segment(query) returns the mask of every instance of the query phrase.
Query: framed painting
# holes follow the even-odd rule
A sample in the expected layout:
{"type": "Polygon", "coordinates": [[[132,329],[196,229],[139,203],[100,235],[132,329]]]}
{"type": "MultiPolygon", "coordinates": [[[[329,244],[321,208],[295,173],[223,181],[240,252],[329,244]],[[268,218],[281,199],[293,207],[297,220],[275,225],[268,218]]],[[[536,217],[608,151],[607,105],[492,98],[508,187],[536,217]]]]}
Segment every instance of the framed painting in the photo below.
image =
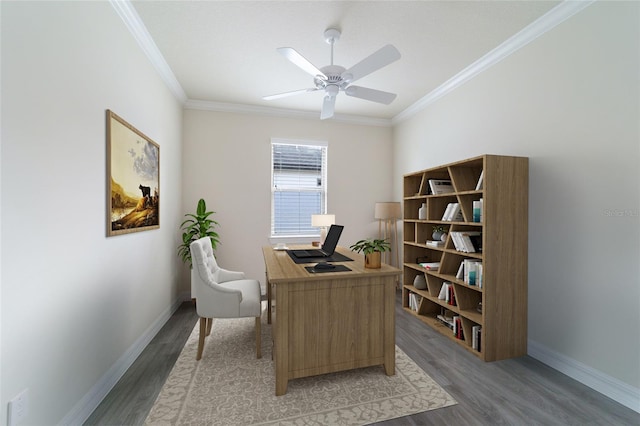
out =
{"type": "Polygon", "coordinates": [[[160,196],[159,177],[160,168],[159,155],[159,145],[110,110],[107,110],[107,149],[108,213],[107,236],[111,236],[155,229],[159,228],[160,196]]]}

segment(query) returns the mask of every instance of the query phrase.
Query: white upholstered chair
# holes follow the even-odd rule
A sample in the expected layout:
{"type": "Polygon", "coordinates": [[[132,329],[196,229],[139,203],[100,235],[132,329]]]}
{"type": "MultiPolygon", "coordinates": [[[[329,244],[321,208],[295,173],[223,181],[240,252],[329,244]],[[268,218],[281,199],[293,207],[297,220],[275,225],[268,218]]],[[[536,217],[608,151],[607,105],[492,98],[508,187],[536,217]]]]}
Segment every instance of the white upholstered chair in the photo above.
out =
{"type": "Polygon", "coordinates": [[[255,317],[256,347],[257,358],[261,358],[261,291],[259,281],[251,279],[245,279],[244,273],[222,269],[217,264],[209,237],[205,237],[191,243],[190,247],[193,269],[191,274],[193,294],[196,300],[196,310],[200,320],[199,342],[196,360],[201,360],[205,337],[209,335],[211,330],[212,318],[230,318],[255,317]]]}

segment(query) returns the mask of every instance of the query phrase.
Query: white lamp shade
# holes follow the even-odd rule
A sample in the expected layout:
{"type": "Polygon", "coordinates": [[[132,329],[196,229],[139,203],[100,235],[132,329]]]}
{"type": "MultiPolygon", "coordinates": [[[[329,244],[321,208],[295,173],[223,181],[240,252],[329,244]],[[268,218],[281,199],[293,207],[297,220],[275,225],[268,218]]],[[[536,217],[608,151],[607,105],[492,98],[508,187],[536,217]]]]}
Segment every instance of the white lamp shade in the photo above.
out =
{"type": "Polygon", "coordinates": [[[315,215],[312,215],[311,220],[311,225],[314,227],[328,227],[334,224],[335,224],[335,215],[333,214],[319,214],[315,215]]]}
{"type": "Polygon", "coordinates": [[[374,219],[399,219],[401,216],[401,209],[400,202],[375,202],[374,219]]]}

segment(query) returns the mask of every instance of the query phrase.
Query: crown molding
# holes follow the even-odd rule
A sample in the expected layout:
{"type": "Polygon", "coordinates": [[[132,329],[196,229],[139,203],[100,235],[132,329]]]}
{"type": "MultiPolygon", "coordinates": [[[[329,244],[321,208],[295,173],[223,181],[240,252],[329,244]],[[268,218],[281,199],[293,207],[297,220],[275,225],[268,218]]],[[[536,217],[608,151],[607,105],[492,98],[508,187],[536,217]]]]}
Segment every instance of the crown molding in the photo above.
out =
{"type": "MultiPolygon", "coordinates": [[[[250,105],[227,103],[188,99],[184,104],[185,109],[202,110],[258,115],[274,117],[289,118],[306,119],[318,121],[319,117],[319,113],[315,112],[250,105]]],[[[384,127],[392,127],[391,119],[375,118],[342,114],[336,114],[329,122],[342,122],[342,123],[384,127]]]]}
{"type": "Polygon", "coordinates": [[[409,118],[427,107],[443,96],[447,94],[484,71],[493,66],[574,15],[578,13],[597,0],[565,0],[517,33],[448,80],[390,120],[394,125],[409,118]]]}
{"type": "MultiPolygon", "coordinates": [[[[337,114],[330,121],[375,126],[390,127],[413,116],[458,87],[504,59],[595,2],[597,0],[565,0],[558,5],[448,80],[391,119],[386,119],[337,114]]],[[[112,5],[175,97],[188,109],[193,109],[261,115],[274,117],[297,118],[317,120],[319,115],[314,112],[238,104],[224,103],[189,99],[148,32],[144,24],[129,0],[109,0],[112,5]]]]}
{"type": "Polygon", "coordinates": [[[144,52],[169,89],[178,100],[183,103],[187,100],[186,94],[146,28],[137,12],[129,0],[109,0],[113,8],[114,8],[144,52]]]}

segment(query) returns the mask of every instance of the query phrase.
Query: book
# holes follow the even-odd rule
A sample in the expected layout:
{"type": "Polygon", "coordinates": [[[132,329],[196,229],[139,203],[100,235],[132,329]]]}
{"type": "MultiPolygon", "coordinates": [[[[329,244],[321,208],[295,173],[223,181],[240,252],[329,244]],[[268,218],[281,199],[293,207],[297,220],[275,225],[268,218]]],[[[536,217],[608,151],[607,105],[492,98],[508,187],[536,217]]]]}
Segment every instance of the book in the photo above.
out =
{"type": "Polygon", "coordinates": [[[464,340],[464,335],[461,318],[458,316],[454,316],[453,320],[454,324],[454,328],[453,329],[454,335],[457,339],[464,340]]]}
{"type": "Polygon", "coordinates": [[[450,212],[453,205],[453,203],[448,203],[448,204],[444,212],[441,220],[444,221],[448,221],[449,215],[450,217],[450,212]]]}
{"type": "Polygon", "coordinates": [[[478,278],[478,270],[477,268],[478,264],[481,264],[481,261],[474,259],[466,259],[463,261],[464,265],[464,282],[471,286],[476,286],[478,278]]]}
{"type": "Polygon", "coordinates": [[[453,241],[454,247],[457,251],[461,251],[461,246],[459,241],[458,232],[454,232],[456,231],[449,233],[451,240],[453,241]]]}
{"type": "Polygon", "coordinates": [[[475,232],[463,232],[460,234],[462,238],[465,249],[466,252],[470,253],[481,252],[482,250],[482,241],[481,232],[473,231],[475,232]]]}
{"type": "Polygon", "coordinates": [[[479,190],[483,189],[483,184],[484,170],[482,170],[475,188],[475,190],[479,190]]]}
{"type": "Polygon", "coordinates": [[[445,286],[446,284],[447,290],[447,297],[445,301],[449,303],[448,304],[453,306],[457,306],[454,288],[452,284],[447,282],[446,282],[442,284],[445,286]]]}
{"type": "Polygon", "coordinates": [[[444,241],[428,240],[426,242],[427,247],[428,246],[439,247],[443,247],[444,245],[444,241]]]}
{"type": "Polygon", "coordinates": [[[446,300],[448,292],[446,283],[444,283],[441,288],[439,293],[438,298],[440,300],[446,300]]]}
{"type": "Polygon", "coordinates": [[[463,214],[459,203],[449,203],[441,220],[444,221],[463,221],[463,214]]]}
{"type": "Polygon", "coordinates": [[[450,232],[450,234],[456,250],[462,252],[471,253],[481,251],[481,233],[474,231],[468,231],[464,232],[456,231],[454,232],[450,232]]]}
{"type": "Polygon", "coordinates": [[[409,308],[416,312],[419,310],[419,306],[422,299],[422,297],[414,293],[409,293],[409,308]]]}
{"type": "Polygon", "coordinates": [[[438,270],[440,266],[440,262],[422,262],[424,263],[419,263],[419,266],[424,267],[422,268],[429,270],[436,271],[438,270]]]}
{"type": "Polygon", "coordinates": [[[448,221],[461,221],[463,220],[463,216],[460,205],[459,203],[453,203],[453,205],[448,218],[448,221]]]}
{"type": "Polygon", "coordinates": [[[452,284],[447,282],[443,282],[440,293],[438,298],[445,301],[448,305],[456,306],[455,292],[454,291],[453,286],[452,284]],[[440,298],[444,296],[444,299],[440,298]]]}
{"type": "Polygon", "coordinates": [[[464,262],[461,262],[457,272],[456,274],[456,278],[462,280],[463,280],[464,276],[464,262]]]}
{"type": "Polygon", "coordinates": [[[450,232],[456,250],[459,251],[469,253],[482,252],[482,233],[478,231],[458,231],[454,232],[450,232]]]}
{"type": "Polygon", "coordinates": [[[472,326],[472,348],[477,351],[480,351],[480,335],[481,327],[478,325],[474,325],[476,326],[472,326]]]}
{"type": "Polygon", "coordinates": [[[481,222],[481,202],[482,201],[478,200],[472,202],[473,222],[481,222]]]}
{"type": "Polygon", "coordinates": [[[449,328],[453,330],[453,318],[451,317],[447,317],[443,314],[438,314],[437,317],[438,320],[449,328]]]}
{"type": "Polygon", "coordinates": [[[455,192],[452,185],[451,180],[429,179],[429,185],[431,192],[431,194],[436,195],[455,192]]]}

